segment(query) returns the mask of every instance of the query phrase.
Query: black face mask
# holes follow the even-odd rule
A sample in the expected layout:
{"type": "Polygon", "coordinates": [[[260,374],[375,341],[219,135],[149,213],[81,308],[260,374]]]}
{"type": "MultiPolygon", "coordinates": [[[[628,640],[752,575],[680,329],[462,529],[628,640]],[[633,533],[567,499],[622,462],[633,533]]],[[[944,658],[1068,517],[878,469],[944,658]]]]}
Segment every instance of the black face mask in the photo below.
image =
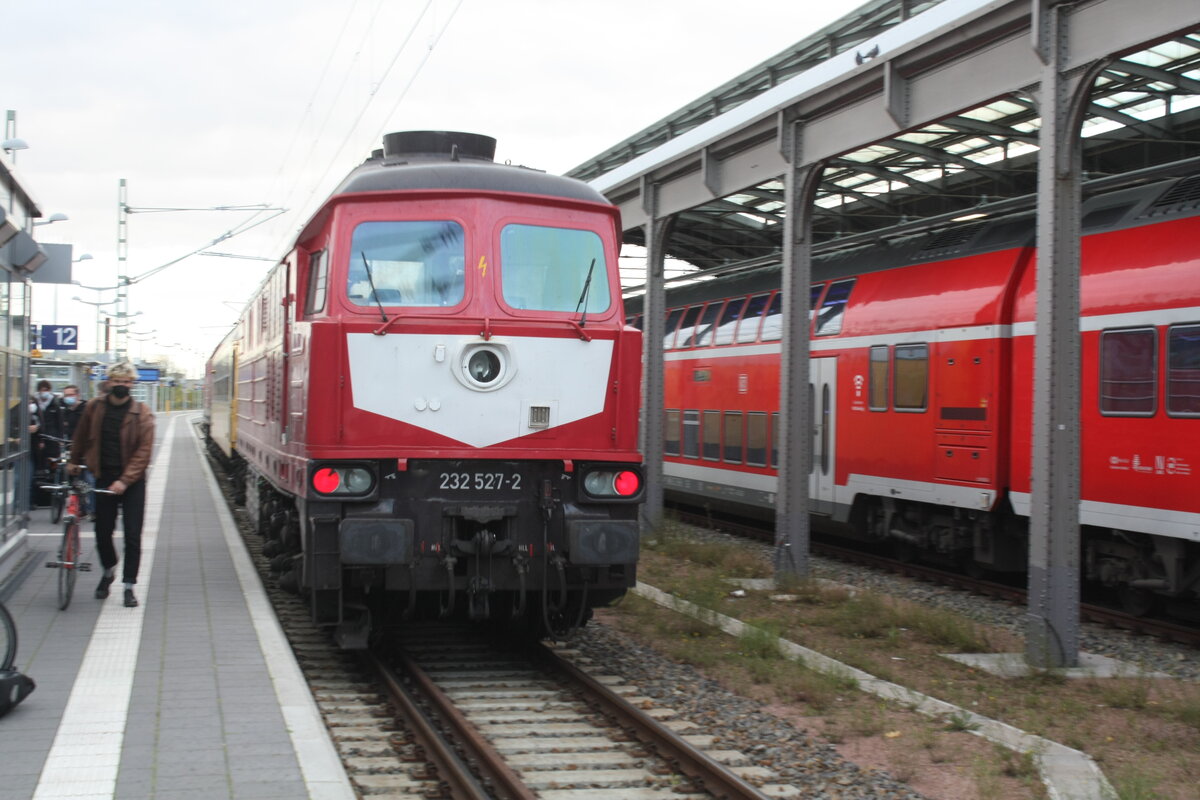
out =
{"type": "Polygon", "coordinates": [[[128,385],[119,384],[112,387],[111,394],[116,398],[122,400],[130,396],[130,389],[128,385]]]}

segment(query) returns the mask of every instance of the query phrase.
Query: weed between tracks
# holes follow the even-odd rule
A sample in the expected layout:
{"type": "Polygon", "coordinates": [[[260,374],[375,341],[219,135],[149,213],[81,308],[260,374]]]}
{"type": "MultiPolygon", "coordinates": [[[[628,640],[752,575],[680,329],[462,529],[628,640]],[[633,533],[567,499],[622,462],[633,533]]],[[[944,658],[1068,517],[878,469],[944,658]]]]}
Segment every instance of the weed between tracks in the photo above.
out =
{"type": "Polygon", "coordinates": [[[601,619],[681,661],[688,662],[731,689],[763,703],[768,710],[834,743],[847,757],[866,768],[884,769],[930,798],[1045,798],[1033,754],[1015,753],[970,734],[973,726],[966,714],[937,721],[858,691],[854,679],[821,673],[783,657],[776,640],[781,637],[883,678],[1088,753],[1102,768],[1122,800],[1195,800],[1200,778],[1200,685],[1175,680],[1140,678],[1069,680],[1048,672],[1021,679],[1005,679],[949,661],[938,654],[957,652],[1023,652],[1023,643],[1007,631],[984,626],[956,614],[868,592],[804,581],[734,598],[728,578],[770,578],[772,566],[738,543],[691,539],[684,526],[668,522],[663,533],[643,548],[639,579],[692,602],[755,625],[755,631],[738,639],[631,595],[601,619]]]}

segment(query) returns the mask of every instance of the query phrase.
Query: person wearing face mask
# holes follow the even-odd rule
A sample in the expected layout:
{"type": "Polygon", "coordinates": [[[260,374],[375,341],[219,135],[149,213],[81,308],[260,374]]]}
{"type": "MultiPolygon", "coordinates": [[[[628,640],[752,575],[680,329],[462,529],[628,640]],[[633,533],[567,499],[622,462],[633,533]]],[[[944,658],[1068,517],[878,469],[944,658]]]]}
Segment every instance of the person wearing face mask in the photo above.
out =
{"type": "Polygon", "coordinates": [[[104,572],[95,593],[97,599],[107,599],[118,561],[113,539],[118,511],[122,512],[124,539],[124,606],[136,607],[139,603],[134,592],[141,555],[141,533],[145,506],[146,476],[152,452],[155,432],[154,414],[148,406],[131,397],[130,390],[137,376],[134,366],[119,362],[108,369],[108,391],[87,404],[75,430],[68,469],[72,475],[79,474],[85,465],[96,477],[96,486],[112,491],[111,495],[95,495],[96,541],[104,572]]]}
{"type": "Polygon", "coordinates": [[[60,399],[64,409],[63,422],[63,438],[72,439],[87,402],[79,396],[79,390],[77,386],[72,384],[64,387],[60,399]]]}
{"type": "MultiPolygon", "coordinates": [[[[42,482],[49,480],[52,469],[52,461],[61,453],[61,445],[45,436],[65,438],[64,429],[65,408],[53,391],[49,381],[43,379],[38,382],[35,397],[40,428],[37,435],[32,438],[35,457],[35,468],[42,482]]],[[[47,505],[49,497],[41,497],[47,505]]]]}
{"type": "MultiPolygon", "coordinates": [[[[63,438],[72,440],[87,403],[80,395],[78,387],[74,384],[63,387],[60,399],[64,409],[63,420],[63,438]]],[[[94,496],[89,494],[82,499],[85,513],[94,520],[94,496]]],[[[85,469],[82,474],[84,478],[91,487],[95,485],[94,477],[90,471],[85,469]]]]}

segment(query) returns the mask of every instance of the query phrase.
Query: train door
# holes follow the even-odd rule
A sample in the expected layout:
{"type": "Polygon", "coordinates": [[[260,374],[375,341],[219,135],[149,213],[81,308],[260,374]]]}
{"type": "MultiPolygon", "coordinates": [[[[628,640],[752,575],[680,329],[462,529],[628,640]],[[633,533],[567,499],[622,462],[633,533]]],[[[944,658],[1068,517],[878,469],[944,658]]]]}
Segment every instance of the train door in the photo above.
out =
{"type": "Polygon", "coordinates": [[[810,359],[810,396],[813,419],[812,433],[813,437],[812,448],[813,455],[809,489],[811,509],[817,513],[832,514],[834,506],[834,494],[836,423],[836,384],[837,359],[832,357],[810,359]]]}

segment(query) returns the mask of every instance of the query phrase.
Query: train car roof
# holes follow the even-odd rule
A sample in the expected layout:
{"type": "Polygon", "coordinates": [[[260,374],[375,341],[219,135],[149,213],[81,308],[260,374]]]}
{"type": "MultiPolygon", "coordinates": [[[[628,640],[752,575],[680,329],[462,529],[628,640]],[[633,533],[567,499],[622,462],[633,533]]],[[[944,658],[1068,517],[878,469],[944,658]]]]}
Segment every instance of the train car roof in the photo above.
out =
{"type": "MultiPolygon", "coordinates": [[[[835,241],[819,246],[811,261],[813,283],[921,263],[977,255],[1011,248],[1035,246],[1035,210],[1027,207],[1004,216],[967,221],[941,228],[872,239],[850,247],[839,247],[835,241]]],[[[1200,213],[1200,172],[1186,176],[1096,195],[1083,202],[1080,228],[1085,235],[1133,227],[1200,213]]],[[[674,307],[700,302],[718,297],[737,296],[779,288],[781,263],[775,262],[725,276],[668,289],[668,305],[674,307]]],[[[641,297],[626,299],[627,310],[636,314],[642,307],[641,297]]]]}

